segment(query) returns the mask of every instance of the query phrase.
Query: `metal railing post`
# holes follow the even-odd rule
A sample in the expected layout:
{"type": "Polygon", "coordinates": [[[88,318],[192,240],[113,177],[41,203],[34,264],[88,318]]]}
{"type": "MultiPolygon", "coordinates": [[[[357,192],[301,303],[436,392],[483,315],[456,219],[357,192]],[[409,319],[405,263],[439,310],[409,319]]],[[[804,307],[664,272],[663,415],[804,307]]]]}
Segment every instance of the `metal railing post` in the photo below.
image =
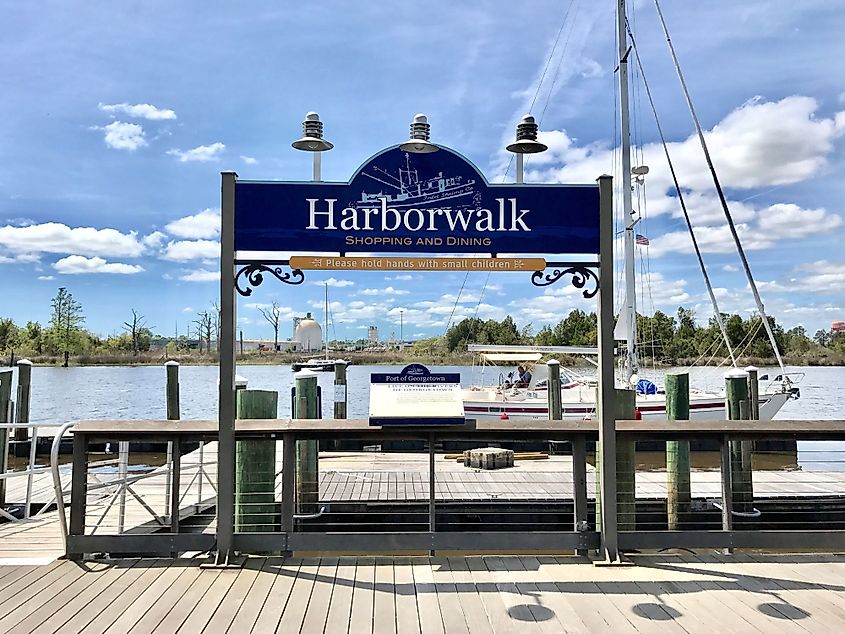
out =
{"type": "Polygon", "coordinates": [[[32,427],[32,434],[30,438],[30,446],[28,472],[26,494],[24,513],[24,518],[29,520],[31,512],[31,507],[34,473],[34,469],[36,465],[36,454],[38,434],[38,427],[32,427]]]}
{"type": "MultiPolygon", "coordinates": [[[[721,512],[722,516],[722,531],[732,531],[732,511],[733,507],[732,494],[732,484],[731,449],[729,436],[725,433],[720,440],[720,462],[721,472],[722,506],[721,512]]],[[[733,553],[733,548],[727,548],[723,551],[727,554],[733,553]]]]}
{"type": "MultiPolygon", "coordinates": [[[[70,527],[68,533],[69,538],[85,534],[87,486],[87,474],[88,470],[87,457],[88,440],[86,435],[82,433],[74,433],[73,442],[72,474],[70,527]]],[[[67,552],[69,559],[76,560],[81,560],[84,553],[77,552],[73,553],[67,552]]],[[[68,551],[70,547],[68,543],[68,551]]]]}
{"type": "MultiPolygon", "coordinates": [[[[586,440],[582,435],[572,439],[573,496],[573,530],[577,532],[585,532],[589,529],[588,522],[587,474],[586,465],[586,440]]],[[[576,549],[575,555],[587,555],[587,549],[576,549]]]]}
{"type": "Polygon", "coordinates": [[[120,489],[119,504],[118,527],[118,533],[122,535],[125,525],[126,493],[127,491],[129,441],[120,441],[118,444],[119,448],[118,465],[118,480],[120,489]]]}

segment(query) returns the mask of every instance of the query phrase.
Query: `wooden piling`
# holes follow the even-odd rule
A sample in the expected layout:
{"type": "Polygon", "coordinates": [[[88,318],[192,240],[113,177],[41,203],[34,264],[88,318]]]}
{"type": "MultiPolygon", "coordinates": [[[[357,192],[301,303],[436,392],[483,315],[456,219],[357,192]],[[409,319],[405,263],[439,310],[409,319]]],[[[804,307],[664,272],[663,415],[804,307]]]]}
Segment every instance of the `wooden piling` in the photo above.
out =
{"type": "MultiPolygon", "coordinates": [[[[17,362],[18,372],[18,382],[16,400],[16,424],[24,426],[30,423],[31,382],[32,362],[27,359],[22,359],[17,362]]],[[[14,441],[27,441],[29,438],[29,429],[24,427],[15,430],[14,441]]]]}
{"type": "Polygon", "coordinates": [[[166,412],[167,420],[180,420],[180,396],[179,373],[179,363],[173,360],[165,362],[166,372],[166,412]]]}
{"type": "Polygon", "coordinates": [[[347,362],[338,361],[335,365],[334,392],[334,419],[345,419],[347,416],[347,362]]]}
{"type": "MultiPolygon", "coordinates": [[[[631,531],[636,529],[636,507],[635,484],[636,461],[635,442],[617,439],[617,526],[619,531],[631,531]]],[[[617,420],[630,420],[634,418],[636,407],[636,392],[632,390],[614,389],[614,400],[617,420]]],[[[599,496],[596,496],[596,525],[601,527],[601,512],[599,496]]],[[[601,464],[601,443],[596,443],[596,465],[601,464]]],[[[600,490],[600,468],[595,470],[596,478],[596,491],[600,490]]],[[[600,405],[597,399],[597,414],[600,405]]]]}
{"type": "MultiPolygon", "coordinates": [[[[730,441],[732,484],[733,510],[739,513],[753,513],[753,490],[750,441],[730,441]]],[[[735,369],[725,373],[726,387],[726,412],[728,420],[747,420],[750,413],[748,382],[748,374],[742,370],[735,369]]]]}
{"type": "Polygon", "coordinates": [[[758,377],[759,369],[754,366],[749,366],[744,369],[748,374],[748,386],[750,405],[750,420],[759,420],[760,416],[759,403],[759,382],[758,377]]]}
{"type": "Polygon", "coordinates": [[[560,363],[556,360],[551,360],[547,362],[548,371],[547,376],[547,387],[549,416],[550,420],[560,420],[562,416],[561,387],[560,370],[560,363]]]}
{"type": "MultiPolygon", "coordinates": [[[[666,441],[667,498],[667,517],[669,530],[678,530],[689,514],[691,502],[690,473],[690,450],[689,441],[666,441]]],[[[689,420],[689,373],[670,373],[665,376],[666,410],[668,420],[689,420]]]]}
{"type": "MultiPolygon", "coordinates": [[[[267,439],[236,441],[235,472],[235,532],[271,532],[276,530],[275,477],[276,441],[267,439]]],[[[278,403],[278,393],[273,391],[243,389],[237,391],[237,419],[277,419],[278,403]]]]}
{"type": "MultiPolygon", "coordinates": [[[[318,440],[304,440],[296,442],[296,514],[312,514],[318,512],[319,494],[319,473],[318,440]]],[[[303,370],[295,374],[294,418],[301,419],[319,419],[317,392],[317,376],[314,372],[303,370]]],[[[287,464],[282,466],[287,469],[287,464]]]]}
{"type": "MultiPolygon", "coordinates": [[[[12,422],[12,412],[13,410],[11,398],[12,390],[12,370],[0,370],[0,423],[7,424],[12,422]]],[[[9,430],[4,428],[0,428],[0,466],[0,474],[6,474],[8,466],[9,440],[9,430]]],[[[0,479],[0,505],[5,504],[6,490],[6,479],[0,479]]]]}

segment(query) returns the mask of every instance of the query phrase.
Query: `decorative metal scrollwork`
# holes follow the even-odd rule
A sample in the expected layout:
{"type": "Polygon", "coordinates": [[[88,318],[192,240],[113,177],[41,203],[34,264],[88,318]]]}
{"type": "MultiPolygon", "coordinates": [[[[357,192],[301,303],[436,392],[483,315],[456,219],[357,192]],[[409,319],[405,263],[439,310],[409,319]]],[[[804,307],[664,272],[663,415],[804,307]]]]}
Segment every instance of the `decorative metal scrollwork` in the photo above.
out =
{"type": "MultiPolygon", "coordinates": [[[[556,282],[565,276],[572,276],[571,285],[579,289],[584,289],[583,296],[588,299],[593,297],[598,293],[599,287],[599,278],[594,267],[586,265],[571,265],[566,268],[557,267],[548,273],[545,271],[537,271],[532,274],[531,281],[536,286],[548,286],[556,282]],[[586,288],[588,282],[592,282],[593,286],[586,288]]],[[[555,263],[550,263],[553,267],[555,263]]]]}
{"type": "Polygon", "coordinates": [[[264,273],[268,273],[272,275],[281,282],[292,285],[298,285],[303,283],[305,278],[303,272],[299,269],[285,270],[282,266],[278,265],[269,266],[264,264],[254,263],[245,266],[238,271],[235,276],[235,287],[238,293],[243,296],[250,296],[252,293],[252,287],[256,287],[262,284],[264,280],[264,273]],[[244,277],[250,287],[242,287],[240,283],[244,277]]]}

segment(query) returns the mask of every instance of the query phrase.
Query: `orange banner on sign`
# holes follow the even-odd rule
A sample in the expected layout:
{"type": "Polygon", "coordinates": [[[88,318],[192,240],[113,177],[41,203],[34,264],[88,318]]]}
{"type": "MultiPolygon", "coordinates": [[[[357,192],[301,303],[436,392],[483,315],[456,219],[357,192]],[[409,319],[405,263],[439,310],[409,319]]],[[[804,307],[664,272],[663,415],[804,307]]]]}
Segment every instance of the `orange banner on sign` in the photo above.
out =
{"type": "Polygon", "coordinates": [[[545,269],[546,263],[544,258],[446,258],[373,257],[295,256],[290,257],[290,268],[308,270],[346,270],[365,271],[369,270],[396,271],[536,271],[545,269]]]}

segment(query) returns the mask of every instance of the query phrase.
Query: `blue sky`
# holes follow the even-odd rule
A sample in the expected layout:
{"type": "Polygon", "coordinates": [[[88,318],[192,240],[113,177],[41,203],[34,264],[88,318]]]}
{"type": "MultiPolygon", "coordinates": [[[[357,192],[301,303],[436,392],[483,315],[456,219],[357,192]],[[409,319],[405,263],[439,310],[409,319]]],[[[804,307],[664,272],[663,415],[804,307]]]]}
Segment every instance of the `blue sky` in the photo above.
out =
{"type": "MultiPolygon", "coordinates": [[[[405,138],[412,115],[425,111],[432,125],[432,139],[462,152],[493,181],[514,177],[503,149],[522,113],[534,113],[551,151],[527,161],[528,181],[591,182],[601,173],[616,173],[614,1],[565,0],[561,2],[293,3],[152,2],[138,3],[11,2],[5,9],[0,75],[6,88],[0,111],[0,316],[46,321],[56,288],[66,285],[83,306],[89,328],[103,335],[118,331],[134,307],[161,333],[180,332],[217,297],[216,232],[221,170],[233,169],[248,179],[304,180],[310,178],[310,157],[291,148],[307,110],[319,111],[335,149],[323,156],[323,178],[345,182],[366,157],[405,138]]],[[[751,1],[665,4],[664,11],[767,310],[788,327],[801,323],[812,332],[845,315],[845,259],[844,255],[845,82],[837,61],[845,54],[845,19],[834,3],[810,0],[793,3],[751,1]]],[[[279,301],[287,318],[312,310],[322,314],[322,281],[329,279],[336,337],[359,338],[372,323],[386,336],[397,329],[402,311],[405,337],[441,335],[452,318],[514,316],[519,326],[554,324],[572,309],[593,307],[567,285],[538,290],[521,274],[436,274],[411,279],[395,274],[309,274],[305,285],[293,289],[267,282],[238,306],[245,337],[272,336],[255,306],[279,301]]],[[[709,181],[651,1],[630,3],[629,17],[705,254],[724,311],[749,311],[754,307],[709,181]]],[[[636,159],[652,169],[636,199],[651,246],[639,249],[644,312],[693,307],[703,322],[711,313],[674,196],[652,118],[637,73],[633,73],[633,138],[638,147],[636,159]]]]}

